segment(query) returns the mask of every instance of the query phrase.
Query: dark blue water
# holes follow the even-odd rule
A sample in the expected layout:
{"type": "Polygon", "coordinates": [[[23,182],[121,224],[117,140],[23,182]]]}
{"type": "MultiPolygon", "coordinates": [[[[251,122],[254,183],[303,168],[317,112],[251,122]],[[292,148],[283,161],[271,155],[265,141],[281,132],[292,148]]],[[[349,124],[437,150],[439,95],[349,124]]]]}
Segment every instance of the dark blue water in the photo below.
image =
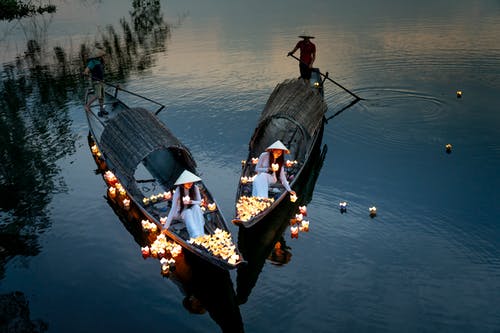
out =
{"type": "Polygon", "coordinates": [[[204,3],[193,1],[162,1],[158,11],[146,12],[123,1],[60,1],[56,14],[0,23],[0,58],[2,63],[1,142],[2,159],[0,227],[0,293],[21,290],[29,302],[31,318],[47,322],[50,332],[170,332],[215,332],[240,326],[247,332],[495,332],[500,331],[500,203],[500,92],[500,3],[496,1],[391,1],[367,2],[311,1],[304,12],[302,1],[204,3]],[[132,47],[124,36],[121,17],[132,27],[135,49],[129,57],[115,51],[108,61],[108,80],[167,105],[159,117],[190,148],[203,176],[229,222],[231,218],[240,166],[259,115],[274,87],[283,80],[298,76],[297,62],[285,56],[293,47],[303,29],[313,32],[318,50],[316,65],[339,83],[365,99],[339,113],[353,98],[334,84],[327,84],[325,94],[330,117],[321,142],[328,147],[322,163],[312,170],[308,207],[310,230],[291,240],[286,210],[269,221],[267,228],[244,234],[231,224],[231,232],[250,257],[248,269],[221,274],[191,259],[171,279],[161,277],[158,260],[142,258],[136,234],[128,222],[122,221],[105,199],[106,186],[96,170],[87,142],[88,127],[82,109],[84,84],[78,54],[81,44],[107,40],[132,47]],[[288,246],[285,263],[279,266],[265,258],[282,235],[280,244],[288,246]],[[198,296],[207,312],[193,315],[182,305],[186,294],[198,296]],[[140,28],[133,25],[134,19],[161,18],[163,22],[140,28]],[[340,201],[348,201],[347,213],[339,213],[340,201]],[[371,206],[377,207],[377,217],[368,216],[371,206]],[[451,154],[444,151],[447,143],[452,144],[451,154]]]}

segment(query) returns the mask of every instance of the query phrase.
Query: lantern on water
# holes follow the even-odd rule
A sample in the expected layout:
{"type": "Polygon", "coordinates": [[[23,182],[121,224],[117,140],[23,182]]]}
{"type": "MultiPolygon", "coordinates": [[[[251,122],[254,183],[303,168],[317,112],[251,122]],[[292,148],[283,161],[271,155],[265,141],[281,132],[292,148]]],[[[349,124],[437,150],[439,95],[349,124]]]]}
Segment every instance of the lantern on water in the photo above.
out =
{"type": "Polygon", "coordinates": [[[369,212],[371,217],[375,217],[377,213],[377,210],[375,206],[369,208],[369,212]]]}
{"type": "Polygon", "coordinates": [[[339,205],[341,213],[342,213],[346,212],[347,202],[343,201],[345,202],[340,202],[339,205]]]}
{"type": "Polygon", "coordinates": [[[445,145],[446,152],[449,153],[450,153],[452,149],[452,145],[448,143],[448,144],[445,145]]]}
{"type": "Polygon", "coordinates": [[[241,160],[241,164],[243,168],[246,164],[246,161],[245,160],[241,160]]]}
{"type": "Polygon", "coordinates": [[[300,222],[301,221],[303,220],[303,215],[301,214],[296,214],[295,217],[296,220],[300,222]]]}
{"type": "Polygon", "coordinates": [[[299,206],[299,212],[303,215],[307,215],[307,208],[304,204],[304,206],[299,206]]]}
{"type": "Polygon", "coordinates": [[[148,246],[144,246],[146,247],[142,247],[141,250],[141,251],[143,258],[145,258],[149,257],[150,253],[150,250],[148,246]]]}
{"type": "Polygon", "coordinates": [[[294,225],[290,227],[291,235],[292,238],[298,238],[299,228],[295,225],[294,225]]]}
{"type": "Polygon", "coordinates": [[[307,232],[309,229],[309,221],[303,220],[302,219],[300,227],[300,231],[302,231],[307,232]]]}

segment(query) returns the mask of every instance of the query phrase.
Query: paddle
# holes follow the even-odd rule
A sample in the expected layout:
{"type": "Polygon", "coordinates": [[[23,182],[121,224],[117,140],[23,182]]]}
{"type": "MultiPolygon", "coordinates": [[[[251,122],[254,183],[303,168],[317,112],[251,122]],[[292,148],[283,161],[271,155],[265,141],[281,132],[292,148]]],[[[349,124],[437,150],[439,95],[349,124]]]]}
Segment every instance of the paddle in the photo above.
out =
{"type": "MultiPolygon", "coordinates": [[[[350,94],[358,100],[364,100],[364,99],[358,96],[332,79],[328,76],[328,72],[326,75],[318,71],[320,74],[322,76],[338,86],[350,94]]],[[[298,61],[305,64],[305,63],[298,58],[292,54],[289,55],[298,61]]]]}

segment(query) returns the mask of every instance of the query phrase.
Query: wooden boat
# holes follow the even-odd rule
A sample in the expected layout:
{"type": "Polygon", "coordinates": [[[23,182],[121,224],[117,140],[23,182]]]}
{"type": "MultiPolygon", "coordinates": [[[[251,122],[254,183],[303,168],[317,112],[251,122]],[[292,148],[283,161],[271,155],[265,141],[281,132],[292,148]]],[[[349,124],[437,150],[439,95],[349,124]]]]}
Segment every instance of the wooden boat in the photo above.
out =
{"type": "Polygon", "coordinates": [[[300,176],[309,177],[303,174],[303,169],[311,157],[311,152],[323,131],[327,106],[323,99],[323,82],[319,70],[315,70],[308,86],[302,79],[291,79],[278,84],[268,100],[260,117],[249,144],[249,151],[246,160],[242,160],[242,169],[236,195],[236,208],[235,217],[232,222],[243,227],[251,227],[260,221],[271,211],[276,208],[281,201],[289,196],[283,185],[278,182],[269,187],[269,197],[265,199],[252,196],[252,181],[255,174],[255,163],[262,152],[278,139],[289,149],[290,153],[285,158],[287,164],[285,169],[290,186],[295,190],[294,186],[300,176]]]}
{"type": "MultiPolygon", "coordinates": [[[[129,107],[117,97],[118,92],[124,92],[151,102],[155,102],[115,86],[110,86],[115,88],[113,93],[106,92],[105,101],[105,110],[109,114],[99,117],[99,106],[84,104],[93,144],[91,149],[98,165],[105,169],[104,178],[109,187],[108,196],[119,203],[126,210],[130,210],[132,206],[136,207],[143,216],[142,225],[145,231],[161,237],[166,243],[165,252],[172,250],[174,243],[215,265],[224,269],[232,269],[244,261],[233,241],[225,220],[213,197],[202,181],[196,182],[202,196],[202,209],[204,213],[206,236],[191,240],[183,220],[174,220],[168,229],[162,228],[172,204],[171,200],[175,182],[184,169],[196,174],[196,164],[190,152],[153,113],[141,107],[129,107]]],[[[162,105],[156,114],[164,107],[162,105]]]]}

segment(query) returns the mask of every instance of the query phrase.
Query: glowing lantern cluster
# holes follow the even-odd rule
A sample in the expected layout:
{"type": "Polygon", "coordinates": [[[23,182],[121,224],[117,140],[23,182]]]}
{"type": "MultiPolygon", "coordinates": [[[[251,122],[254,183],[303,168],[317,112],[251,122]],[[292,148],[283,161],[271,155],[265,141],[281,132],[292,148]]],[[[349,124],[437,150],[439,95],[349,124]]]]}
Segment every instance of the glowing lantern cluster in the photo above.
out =
{"type": "Polygon", "coordinates": [[[164,276],[168,276],[170,273],[170,271],[174,271],[175,269],[175,261],[173,258],[165,259],[167,258],[163,258],[160,260],[161,268],[161,274],[164,276]]]}
{"type": "Polygon", "coordinates": [[[167,239],[164,234],[160,234],[150,246],[149,248],[151,256],[155,258],[176,257],[182,252],[182,247],[178,244],[167,239]]]}
{"type": "Polygon", "coordinates": [[[241,183],[244,184],[248,183],[253,182],[253,181],[255,177],[256,176],[250,177],[244,176],[240,178],[241,183]]]}
{"type": "Polygon", "coordinates": [[[93,155],[99,158],[101,157],[101,153],[96,144],[93,144],[91,147],[91,151],[93,155]]]}
{"type": "Polygon", "coordinates": [[[305,206],[299,206],[299,213],[295,214],[295,217],[290,220],[291,227],[290,225],[291,238],[298,238],[299,232],[308,232],[309,230],[309,221],[305,220],[304,221],[304,216],[308,215],[307,214],[307,207],[305,206]]]}
{"type": "Polygon", "coordinates": [[[240,260],[240,256],[236,251],[236,247],[233,243],[230,234],[226,231],[217,228],[214,232],[214,234],[209,235],[205,235],[195,238],[190,238],[189,243],[201,246],[207,250],[214,255],[220,257],[224,260],[226,260],[229,264],[234,265],[240,260]]]}
{"type": "Polygon", "coordinates": [[[247,221],[254,217],[266,209],[271,206],[274,201],[274,198],[269,198],[250,196],[252,197],[241,196],[238,201],[236,205],[237,214],[238,218],[242,221],[247,221]]]}
{"type": "Polygon", "coordinates": [[[144,197],[143,200],[142,199],[144,205],[153,204],[160,201],[166,200],[170,200],[172,197],[172,192],[170,191],[167,192],[159,193],[158,194],[154,194],[148,197],[144,197]]]}
{"type": "Polygon", "coordinates": [[[117,177],[116,177],[112,171],[108,170],[104,173],[104,178],[106,182],[110,185],[115,185],[118,181],[117,177]]]}
{"type": "Polygon", "coordinates": [[[298,164],[298,161],[294,160],[293,161],[289,160],[288,159],[285,163],[286,167],[289,168],[293,167],[294,165],[298,164]]]}
{"type": "Polygon", "coordinates": [[[158,227],[157,226],[156,224],[151,222],[147,220],[142,220],[141,223],[142,227],[144,231],[152,232],[156,232],[158,227]]]}

